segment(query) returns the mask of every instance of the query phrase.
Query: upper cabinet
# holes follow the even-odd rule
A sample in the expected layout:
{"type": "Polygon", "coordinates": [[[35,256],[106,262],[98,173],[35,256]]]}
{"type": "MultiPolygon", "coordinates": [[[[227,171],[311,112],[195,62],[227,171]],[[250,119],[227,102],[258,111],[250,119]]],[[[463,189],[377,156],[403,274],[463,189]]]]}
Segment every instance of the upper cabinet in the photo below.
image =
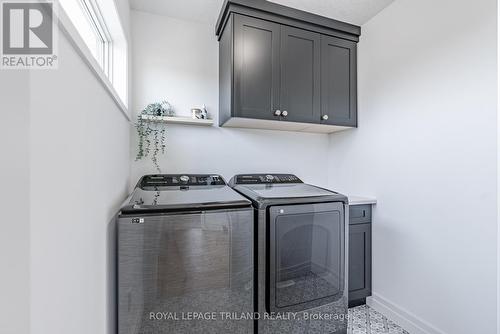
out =
{"type": "MultiPolygon", "coordinates": [[[[279,102],[280,60],[279,56],[280,44],[280,25],[270,22],[239,15],[235,15],[233,20],[234,28],[234,40],[233,83],[228,89],[232,89],[234,102],[232,110],[234,116],[239,117],[263,119],[272,119],[274,110],[279,108],[279,102]]],[[[225,59],[225,63],[220,66],[231,66],[231,62],[225,59]]],[[[229,52],[226,56],[230,56],[229,52]]]]}
{"type": "Polygon", "coordinates": [[[353,42],[323,35],[321,41],[321,111],[323,124],[357,127],[357,95],[356,44],[353,42]]]}
{"type": "Polygon", "coordinates": [[[244,127],[329,133],[357,126],[356,61],[356,46],[361,28],[352,25],[260,0],[226,0],[217,24],[216,33],[219,39],[219,90],[220,94],[219,109],[219,121],[222,126],[244,127]]]}
{"type": "Polygon", "coordinates": [[[320,95],[320,66],[321,38],[320,34],[304,30],[282,25],[280,37],[281,42],[280,55],[280,67],[281,71],[280,80],[280,105],[281,119],[284,121],[316,123],[320,121],[320,106],[321,102],[320,95]]]}

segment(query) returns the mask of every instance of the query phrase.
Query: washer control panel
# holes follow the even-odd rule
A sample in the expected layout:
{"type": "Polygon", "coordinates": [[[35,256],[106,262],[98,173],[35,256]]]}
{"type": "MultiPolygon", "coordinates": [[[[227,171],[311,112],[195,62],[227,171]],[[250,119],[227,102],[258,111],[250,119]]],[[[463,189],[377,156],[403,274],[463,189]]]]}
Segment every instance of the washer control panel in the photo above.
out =
{"type": "Polygon", "coordinates": [[[226,185],[225,181],[220,175],[204,174],[159,174],[157,175],[147,175],[142,178],[140,187],[143,189],[158,187],[173,186],[199,186],[222,185],[226,185]]]}
{"type": "Polygon", "coordinates": [[[295,183],[303,183],[298,177],[292,174],[243,174],[235,176],[235,184],[274,184],[295,183]]]}

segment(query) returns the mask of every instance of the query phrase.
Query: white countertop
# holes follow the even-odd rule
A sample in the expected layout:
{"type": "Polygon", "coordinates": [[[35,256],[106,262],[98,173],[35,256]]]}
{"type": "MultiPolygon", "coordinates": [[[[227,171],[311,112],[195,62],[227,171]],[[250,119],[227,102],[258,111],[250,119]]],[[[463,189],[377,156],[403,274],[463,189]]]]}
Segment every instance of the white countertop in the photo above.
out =
{"type": "Polygon", "coordinates": [[[376,198],[359,196],[350,196],[349,194],[348,199],[349,201],[349,205],[353,205],[372,204],[376,204],[377,202],[376,198]]]}

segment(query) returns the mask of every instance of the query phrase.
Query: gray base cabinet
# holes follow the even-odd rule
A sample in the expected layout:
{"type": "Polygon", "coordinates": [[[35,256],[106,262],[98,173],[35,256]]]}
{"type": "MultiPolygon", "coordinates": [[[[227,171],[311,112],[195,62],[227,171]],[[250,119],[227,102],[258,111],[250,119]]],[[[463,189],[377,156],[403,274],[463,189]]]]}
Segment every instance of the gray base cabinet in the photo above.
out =
{"type": "Polygon", "coordinates": [[[350,307],[365,304],[366,298],[371,295],[371,209],[371,205],[357,205],[350,206],[349,239],[349,294],[348,298],[350,307]]]}
{"type": "Polygon", "coordinates": [[[216,28],[219,44],[219,90],[220,94],[219,119],[220,125],[228,124],[235,119],[250,121],[251,127],[258,127],[267,121],[325,126],[357,127],[357,117],[356,47],[361,28],[355,26],[270,3],[259,1],[241,3],[235,0],[228,0],[224,8],[216,28]]]}

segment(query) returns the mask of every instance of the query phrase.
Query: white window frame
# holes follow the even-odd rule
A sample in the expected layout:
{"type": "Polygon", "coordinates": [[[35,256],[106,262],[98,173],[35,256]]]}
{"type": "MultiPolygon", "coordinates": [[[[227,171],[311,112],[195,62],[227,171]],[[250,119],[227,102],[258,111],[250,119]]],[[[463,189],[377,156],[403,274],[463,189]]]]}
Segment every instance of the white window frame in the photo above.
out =
{"type": "Polygon", "coordinates": [[[129,55],[128,36],[123,26],[114,0],[59,0],[59,10],[57,14],[61,30],[69,39],[84,61],[99,79],[124,115],[130,122],[131,116],[128,108],[129,100],[129,55]],[[74,12],[78,11],[80,25],[86,19],[98,38],[98,46],[97,57],[84,40],[73,21],[72,16],[67,14],[66,10],[74,12]]]}
{"type": "Polygon", "coordinates": [[[105,74],[113,84],[112,66],[113,62],[112,56],[113,48],[112,39],[101,12],[95,0],[78,0],[83,12],[86,16],[88,21],[99,40],[97,44],[98,56],[97,60],[101,66],[105,74]]]}

